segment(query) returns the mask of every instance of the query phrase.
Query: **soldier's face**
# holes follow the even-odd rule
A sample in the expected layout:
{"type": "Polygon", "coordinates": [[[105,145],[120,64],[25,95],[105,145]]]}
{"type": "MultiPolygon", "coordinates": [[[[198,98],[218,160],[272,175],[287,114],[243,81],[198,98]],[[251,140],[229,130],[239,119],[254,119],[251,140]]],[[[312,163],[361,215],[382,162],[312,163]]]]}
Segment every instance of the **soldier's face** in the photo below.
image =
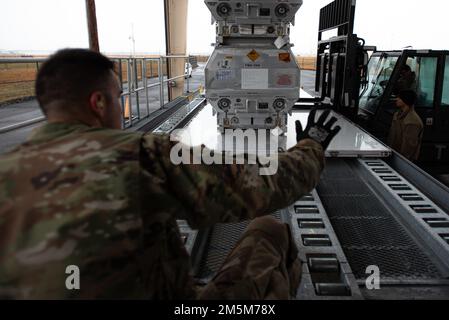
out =
{"type": "Polygon", "coordinates": [[[122,91],[117,77],[111,70],[111,75],[108,88],[108,103],[106,111],[104,114],[103,122],[105,127],[111,129],[122,129],[122,110],[121,97],[122,91]]]}
{"type": "Polygon", "coordinates": [[[406,105],[405,104],[402,99],[398,97],[396,100],[396,107],[401,108],[402,108],[406,105]]]}

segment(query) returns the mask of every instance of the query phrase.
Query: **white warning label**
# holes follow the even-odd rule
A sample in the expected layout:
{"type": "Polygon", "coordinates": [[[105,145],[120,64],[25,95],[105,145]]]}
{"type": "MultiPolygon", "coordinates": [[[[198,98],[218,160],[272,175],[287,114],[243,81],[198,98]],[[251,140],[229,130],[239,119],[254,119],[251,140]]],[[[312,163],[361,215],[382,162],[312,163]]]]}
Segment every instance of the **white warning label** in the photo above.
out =
{"type": "Polygon", "coordinates": [[[268,86],[269,70],[267,69],[242,69],[242,89],[268,89],[269,85],[268,86]]]}
{"type": "Polygon", "coordinates": [[[216,73],[216,79],[219,81],[225,81],[234,80],[235,76],[234,70],[218,70],[216,73]]]}

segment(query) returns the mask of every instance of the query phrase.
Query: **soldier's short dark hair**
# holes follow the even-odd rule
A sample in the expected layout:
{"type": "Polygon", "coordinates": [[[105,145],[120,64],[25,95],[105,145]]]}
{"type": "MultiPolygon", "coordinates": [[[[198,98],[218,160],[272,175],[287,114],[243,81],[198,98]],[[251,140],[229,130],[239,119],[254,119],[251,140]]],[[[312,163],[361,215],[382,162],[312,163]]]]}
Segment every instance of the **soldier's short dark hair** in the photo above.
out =
{"type": "Polygon", "coordinates": [[[409,72],[412,71],[411,67],[409,65],[405,64],[401,69],[401,71],[409,72]]]}
{"type": "Polygon", "coordinates": [[[416,103],[418,98],[416,92],[412,90],[404,90],[400,92],[398,96],[401,100],[409,106],[414,106],[416,103]]]}
{"type": "Polygon", "coordinates": [[[44,113],[47,111],[46,107],[53,102],[71,103],[73,105],[82,105],[87,103],[89,97],[92,92],[106,88],[110,77],[110,71],[114,69],[114,63],[102,54],[84,49],[65,49],[57,52],[46,61],[38,73],[35,86],[37,99],[44,113]]]}

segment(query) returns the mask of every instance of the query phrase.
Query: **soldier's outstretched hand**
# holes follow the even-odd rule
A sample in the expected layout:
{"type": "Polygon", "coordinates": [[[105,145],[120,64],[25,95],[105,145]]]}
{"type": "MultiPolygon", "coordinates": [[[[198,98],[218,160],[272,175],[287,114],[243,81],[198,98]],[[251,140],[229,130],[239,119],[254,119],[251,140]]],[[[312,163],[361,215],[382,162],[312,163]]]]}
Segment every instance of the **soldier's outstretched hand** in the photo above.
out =
{"type": "Polygon", "coordinates": [[[332,117],[328,122],[327,120],[331,112],[330,109],[324,111],[317,121],[315,121],[317,111],[317,107],[311,111],[308,120],[307,126],[304,130],[300,121],[296,121],[296,126],[297,142],[306,139],[310,139],[314,140],[322,145],[324,151],[327,149],[334,138],[340,132],[341,128],[339,125],[334,128],[332,128],[338,120],[336,117],[332,117]]]}

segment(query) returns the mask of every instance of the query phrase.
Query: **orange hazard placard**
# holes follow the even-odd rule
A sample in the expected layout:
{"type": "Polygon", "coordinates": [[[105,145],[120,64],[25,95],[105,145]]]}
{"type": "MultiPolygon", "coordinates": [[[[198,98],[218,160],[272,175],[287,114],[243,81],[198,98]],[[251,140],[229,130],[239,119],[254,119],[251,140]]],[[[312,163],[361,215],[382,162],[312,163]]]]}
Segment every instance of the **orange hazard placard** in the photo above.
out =
{"type": "Polygon", "coordinates": [[[291,62],[291,58],[290,53],[279,53],[279,60],[285,62],[291,62]]]}
{"type": "Polygon", "coordinates": [[[248,56],[248,58],[254,62],[258,59],[259,59],[260,55],[256,50],[252,50],[247,56],[248,56]]]}

